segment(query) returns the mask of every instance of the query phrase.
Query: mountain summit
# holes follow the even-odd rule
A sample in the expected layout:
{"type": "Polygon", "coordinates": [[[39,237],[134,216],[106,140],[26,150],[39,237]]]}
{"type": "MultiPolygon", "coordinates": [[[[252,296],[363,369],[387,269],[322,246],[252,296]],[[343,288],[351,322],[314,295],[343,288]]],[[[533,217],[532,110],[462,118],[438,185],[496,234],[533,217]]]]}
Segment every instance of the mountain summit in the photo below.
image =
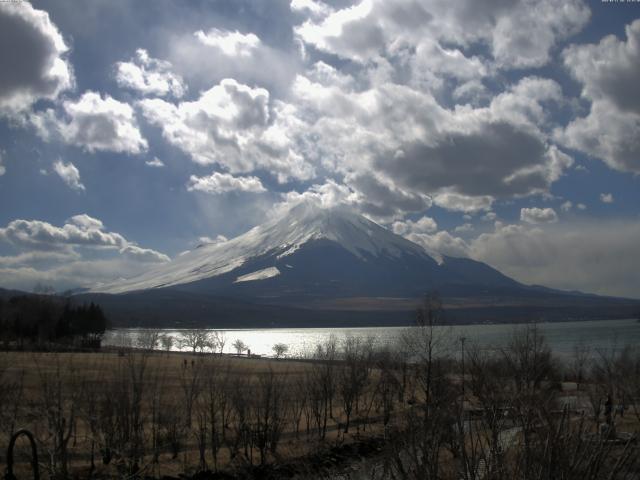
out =
{"type": "Polygon", "coordinates": [[[173,288],[192,291],[275,299],[287,299],[316,297],[381,296],[420,296],[425,290],[450,285],[483,287],[492,286],[515,286],[519,284],[484,264],[467,259],[444,257],[439,263],[420,246],[390,231],[343,206],[324,209],[307,203],[301,203],[279,217],[254,228],[242,235],[222,243],[204,244],[164,265],[134,278],[120,281],[94,289],[94,292],[119,293],[153,289],[173,288]]]}

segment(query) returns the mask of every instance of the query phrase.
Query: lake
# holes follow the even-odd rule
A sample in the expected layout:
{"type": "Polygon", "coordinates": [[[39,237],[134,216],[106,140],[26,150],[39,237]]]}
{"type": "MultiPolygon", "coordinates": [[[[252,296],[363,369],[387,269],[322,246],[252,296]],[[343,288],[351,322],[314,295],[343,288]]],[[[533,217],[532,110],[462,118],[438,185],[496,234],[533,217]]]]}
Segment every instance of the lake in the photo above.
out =
{"type": "MultiPolygon", "coordinates": [[[[272,346],[279,342],[288,345],[288,357],[301,357],[310,356],[314,351],[317,344],[323,343],[330,339],[333,334],[339,341],[347,337],[371,338],[375,346],[398,345],[402,336],[416,327],[374,327],[370,328],[292,328],[270,329],[210,329],[226,339],[224,353],[236,353],[232,345],[238,339],[243,341],[254,355],[273,356],[272,346]]],[[[640,346],[640,323],[636,319],[609,320],[543,323],[538,324],[553,352],[560,356],[571,356],[575,345],[581,344],[589,347],[594,351],[601,349],[620,348],[625,345],[640,346]]],[[[468,345],[476,344],[481,348],[493,348],[506,345],[515,331],[524,327],[524,324],[476,324],[472,325],[442,326],[434,328],[454,342],[464,336],[468,345]]],[[[106,332],[103,345],[120,346],[135,345],[135,340],[144,329],[117,329],[106,332]]],[[[178,338],[181,330],[169,329],[162,329],[161,333],[178,338]]],[[[180,349],[175,345],[174,350],[180,349]]]]}

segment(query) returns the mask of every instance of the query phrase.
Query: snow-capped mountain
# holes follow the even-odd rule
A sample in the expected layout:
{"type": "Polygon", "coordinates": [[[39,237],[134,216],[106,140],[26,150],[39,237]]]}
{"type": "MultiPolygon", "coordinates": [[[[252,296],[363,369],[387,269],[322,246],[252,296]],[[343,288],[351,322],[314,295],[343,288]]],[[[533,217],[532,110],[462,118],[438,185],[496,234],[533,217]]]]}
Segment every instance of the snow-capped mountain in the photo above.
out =
{"type": "Polygon", "coordinates": [[[322,209],[306,204],[300,204],[281,216],[223,243],[205,244],[163,266],[134,278],[117,281],[78,295],[78,301],[92,301],[101,304],[115,326],[201,326],[227,328],[249,328],[270,326],[307,327],[394,325],[410,325],[421,296],[430,291],[439,291],[445,303],[447,319],[452,322],[504,322],[577,318],[627,318],[639,309],[637,301],[614,299],[520,284],[485,264],[464,258],[438,257],[437,261],[420,246],[345,208],[322,209]]]}
{"type": "Polygon", "coordinates": [[[236,294],[266,298],[372,296],[415,296],[442,285],[513,286],[520,285],[486,265],[472,260],[443,257],[437,261],[420,246],[353,212],[345,207],[323,208],[303,203],[292,208],[285,214],[254,228],[242,235],[222,243],[206,244],[176,258],[167,264],[136,277],[95,288],[92,292],[117,293],[168,288],[228,295],[236,294]]]}

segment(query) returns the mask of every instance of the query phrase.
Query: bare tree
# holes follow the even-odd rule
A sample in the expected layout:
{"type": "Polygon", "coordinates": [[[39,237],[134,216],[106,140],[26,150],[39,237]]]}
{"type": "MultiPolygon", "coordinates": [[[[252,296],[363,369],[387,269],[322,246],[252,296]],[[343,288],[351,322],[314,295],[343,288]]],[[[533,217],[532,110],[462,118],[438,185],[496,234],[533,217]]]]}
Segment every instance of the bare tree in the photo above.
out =
{"type": "Polygon", "coordinates": [[[342,357],[343,363],[339,371],[338,382],[338,392],[342,401],[343,410],[346,418],[344,429],[345,434],[349,431],[351,416],[354,409],[358,412],[360,400],[369,379],[370,367],[371,343],[362,342],[359,338],[353,337],[348,337],[343,343],[342,357]]]}
{"type": "Polygon", "coordinates": [[[248,349],[248,348],[245,343],[241,340],[240,339],[236,339],[232,345],[238,355],[240,355],[248,349]]]}
{"type": "Polygon", "coordinates": [[[174,337],[168,334],[164,334],[162,335],[161,335],[159,340],[163,350],[167,352],[171,351],[174,345],[174,337]]]}
{"type": "MultiPolygon", "coordinates": [[[[398,429],[390,433],[390,458],[387,467],[391,472],[392,478],[405,479],[438,479],[444,477],[446,465],[443,461],[444,450],[450,448],[455,455],[459,455],[459,441],[454,443],[454,438],[458,437],[454,429],[455,421],[455,411],[459,412],[457,398],[458,391],[452,381],[450,354],[452,349],[451,336],[440,326],[443,322],[442,302],[437,294],[427,294],[416,314],[416,326],[405,333],[404,340],[410,358],[414,359],[413,374],[411,381],[417,388],[410,400],[412,406],[404,412],[405,418],[398,429]]],[[[468,462],[462,462],[465,467],[468,462]]]]}
{"type": "Polygon", "coordinates": [[[25,372],[22,368],[14,372],[10,372],[7,365],[8,361],[3,357],[0,360],[0,429],[6,434],[8,439],[12,436],[16,428],[23,405],[22,397],[23,393],[25,372]]]}
{"type": "Polygon", "coordinates": [[[378,411],[382,411],[383,424],[385,438],[388,434],[388,427],[398,399],[398,393],[401,389],[401,383],[398,379],[397,371],[398,363],[394,361],[394,354],[387,348],[378,353],[376,365],[379,373],[379,375],[374,394],[378,404],[378,411]]]}
{"type": "Polygon", "coordinates": [[[315,360],[311,368],[308,372],[307,384],[308,390],[308,408],[315,422],[319,436],[323,441],[326,436],[328,420],[332,418],[333,410],[333,401],[335,396],[336,386],[336,381],[335,377],[337,354],[337,342],[335,337],[331,336],[325,343],[316,345],[315,360]]]}
{"type": "Polygon", "coordinates": [[[284,396],[284,385],[279,377],[270,367],[268,371],[258,377],[254,392],[254,398],[252,404],[252,419],[251,432],[260,456],[260,464],[264,465],[267,460],[267,454],[275,455],[284,426],[286,415],[284,396]]]}
{"type": "Polygon", "coordinates": [[[166,364],[162,364],[162,367],[151,370],[146,376],[146,388],[145,409],[147,413],[150,446],[152,454],[152,464],[155,469],[158,465],[162,446],[161,443],[160,416],[167,390],[166,387],[166,364]]]}
{"type": "Polygon", "coordinates": [[[230,397],[233,414],[233,418],[230,422],[230,426],[232,433],[232,438],[228,438],[227,446],[229,450],[230,459],[236,458],[242,449],[245,460],[252,464],[253,462],[253,437],[251,433],[250,402],[250,396],[248,392],[250,388],[249,382],[246,377],[235,377],[230,387],[230,397]]]}
{"type": "Polygon", "coordinates": [[[135,343],[136,347],[145,350],[152,351],[156,349],[161,338],[160,331],[153,329],[145,329],[139,331],[135,343]]]}
{"type": "Polygon", "coordinates": [[[46,369],[38,362],[37,357],[34,357],[38,374],[39,387],[37,391],[40,395],[39,402],[42,418],[46,419],[45,437],[42,443],[48,446],[50,459],[49,465],[52,476],[59,476],[66,478],[68,474],[68,445],[75,427],[80,399],[82,395],[81,384],[78,380],[77,372],[71,358],[64,366],[58,354],[54,354],[50,359],[46,369]]]}
{"type": "Polygon", "coordinates": [[[227,341],[224,332],[212,331],[212,337],[211,344],[213,353],[217,353],[220,355],[222,355],[227,341]]]}
{"type": "Polygon", "coordinates": [[[192,423],[192,414],[194,405],[202,389],[202,377],[204,370],[204,362],[192,359],[190,362],[184,359],[181,368],[179,379],[180,387],[183,394],[183,403],[185,411],[185,427],[190,430],[192,423]]]}
{"type": "Polygon", "coordinates": [[[140,462],[144,455],[144,449],[145,445],[144,438],[145,412],[144,407],[145,396],[147,395],[147,378],[148,354],[146,353],[129,354],[125,360],[125,371],[127,376],[122,378],[126,383],[122,387],[125,392],[128,390],[127,394],[128,400],[125,410],[128,414],[128,418],[125,420],[129,427],[128,457],[130,461],[129,468],[129,472],[134,474],[138,472],[140,462]]]}
{"type": "Polygon", "coordinates": [[[161,405],[158,417],[158,426],[161,442],[169,445],[173,460],[177,458],[183,446],[185,435],[185,412],[181,409],[179,404],[175,403],[175,399],[167,399],[161,405]]]}
{"type": "Polygon", "coordinates": [[[208,348],[210,348],[211,342],[210,334],[207,330],[201,329],[189,329],[180,331],[178,339],[178,344],[181,349],[188,349],[192,351],[192,353],[202,353],[208,348]]]}
{"type": "Polygon", "coordinates": [[[591,351],[589,346],[581,342],[574,345],[572,358],[569,366],[572,376],[576,383],[577,390],[580,390],[580,388],[585,379],[587,372],[588,363],[591,356],[591,351]]]}
{"type": "Polygon", "coordinates": [[[283,343],[276,343],[272,348],[276,358],[281,358],[287,353],[289,349],[288,345],[287,345],[283,343]]]}
{"type": "Polygon", "coordinates": [[[513,394],[511,389],[507,371],[500,355],[485,351],[473,345],[467,350],[467,369],[470,378],[469,385],[472,395],[477,401],[475,405],[476,409],[471,411],[478,424],[471,432],[472,423],[468,421],[470,436],[475,442],[467,440],[462,446],[467,445],[475,447],[470,456],[480,457],[475,463],[484,462],[488,478],[504,478],[503,465],[504,461],[503,434],[513,424],[511,415],[513,394]]]}
{"type": "MultiPolygon", "coordinates": [[[[295,376],[293,380],[289,379],[289,383],[286,389],[289,393],[289,409],[291,413],[292,421],[294,425],[296,438],[297,440],[299,438],[301,418],[306,409],[308,400],[307,388],[305,378],[302,374],[298,376],[295,376]]],[[[307,422],[307,430],[309,427],[309,422],[307,422]]]]}
{"type": "Polygon", "coordinates": [[[214,470],[218,470],[218,452],[222,445],[225,439],[225,428],[227,427],[229,406],[230,372],[228,363],[223,365],[219,360],[214,361],[210,360],[207,364],[204,373],[204,393],[200,398],[200,408],[206,410],[207,414],[209,443],[214,470]]]}

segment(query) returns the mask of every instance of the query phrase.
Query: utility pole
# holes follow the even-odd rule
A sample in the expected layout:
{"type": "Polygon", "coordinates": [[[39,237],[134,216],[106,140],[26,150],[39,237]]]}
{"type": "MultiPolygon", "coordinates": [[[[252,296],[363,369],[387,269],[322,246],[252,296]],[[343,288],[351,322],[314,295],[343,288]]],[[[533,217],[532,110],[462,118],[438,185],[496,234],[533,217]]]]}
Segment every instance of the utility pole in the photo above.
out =
{"type": "Polygon", "coordinates": [[[461,358],[462,376],[461,380],[462,392],[462,407],[464,410],[465,388],[465,356],[464,358],[465,352],[464,347],[465,345],[466,337],[462,336],[460,337],[461,347],[461,358]]]}

